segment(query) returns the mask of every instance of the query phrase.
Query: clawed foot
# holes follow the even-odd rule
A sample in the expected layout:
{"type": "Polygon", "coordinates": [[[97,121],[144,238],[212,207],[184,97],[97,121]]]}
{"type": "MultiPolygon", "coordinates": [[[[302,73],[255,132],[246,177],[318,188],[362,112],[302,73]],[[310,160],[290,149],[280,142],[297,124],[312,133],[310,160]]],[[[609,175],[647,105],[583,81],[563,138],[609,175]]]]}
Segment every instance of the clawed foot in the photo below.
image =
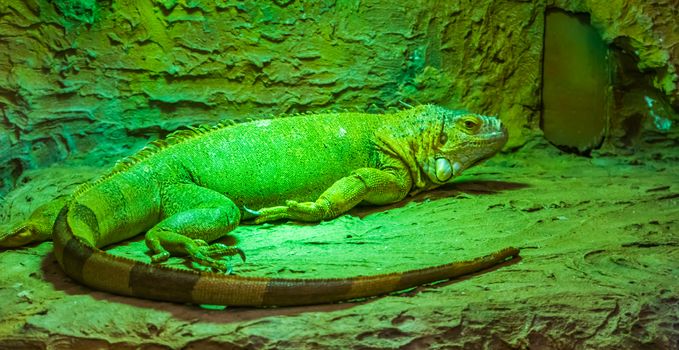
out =
{"type": "Polygon", "coordinates": [[[253,221],[257,224],[286,219],[311,222],[317,222],[322,220],[327,217],[330,211],[328,203],[320,204],[317,202],[299,202],[291,200],[288,200],[284,206],[279,206],[260,209],[257,213],[260,215],[253,221]]]}
{"type": "Polygon", "coordinates": [[[146,242],[149,247],[154,253],[151,257],[152,263],[158,263],[166,261],[173,255],[187,255],[190,260],[208,268],[214,271],[224,272],[230,274],[234,271],[230,261],[232,257],[238,255],[244,261],[246,260],[244,252],[240,248],[228,246],[221,243],[209,244],[203,240],[198,239],[194,239],[174,233],[166,232],[158,234],[147,234],[146,242]]]}
{"type": "Polygon", "coordinates": [[[211,257],[216,256],[226,256],[231,257],[237,255],[239,255],[242,261],[244,262],[246,261],[246,257],[244,253],[240,248],[228,246],[224,244],[220,243],[216,243],[205,247],[207,248],[204,254],[211,257]]]}
{"type": "Polygon", "coordinates": [[[245,254],[240,248],[227,246],[221,243],[216,243],[211,245],[198,245],[194,248],[187,249],[187,253],[191,260],[199,264],[210,268],[215,271],[223,272],[230,275],[233,271],[233,267],[230,262],[232,257],[238,255],[244,263],[246,259],[245,254]]]}

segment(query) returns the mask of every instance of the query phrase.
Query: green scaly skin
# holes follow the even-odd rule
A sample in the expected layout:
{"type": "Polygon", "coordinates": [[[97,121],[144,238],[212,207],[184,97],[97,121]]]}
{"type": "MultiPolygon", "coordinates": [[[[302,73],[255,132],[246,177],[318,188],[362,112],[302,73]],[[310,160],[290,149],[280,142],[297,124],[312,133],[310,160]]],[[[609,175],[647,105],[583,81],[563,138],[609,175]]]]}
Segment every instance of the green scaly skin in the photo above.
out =
{"type": "Polygon", "coordinates": [[[70,277],[93,288],[120,294],[160,300],[201,304],[276,306],[325,303],[377,295],[454,277],[487,268],[518,255],[518,250],[510,247],[480,258],[417,270],[371,276],[334,279],[290,279],[243,277],[222,273],[231,270],[223,256],[243,253],[237,248],[209,243],[225,236],[244,219],[253,219],[257,223],[286,219],[310,222],[333,219],[359,204],[382,205],[399,201],[410,195],[435,188],[451,181],[464,170],[494,155],[506,142],[508,133],[497,118],[448,110],[428,105],[385,115],[350,113],[311,115],[260,121],[228,126],[201,127],[176,133],[163,141],[153,143],[137,154],[121,162],[107,175],[78,189],[69,200],[50,204],[36,211],[27,223],[0,238],[0,246],[11,247],[53,238],[56,259],[70,277]],[[172,255],[184,255],[216,272],[181,270],[110,255],[100,248],[131,238],[143,232],[154,262],[162,262],[172,255]],[[261,208],[256,212],[245,208],[261,208]]]}

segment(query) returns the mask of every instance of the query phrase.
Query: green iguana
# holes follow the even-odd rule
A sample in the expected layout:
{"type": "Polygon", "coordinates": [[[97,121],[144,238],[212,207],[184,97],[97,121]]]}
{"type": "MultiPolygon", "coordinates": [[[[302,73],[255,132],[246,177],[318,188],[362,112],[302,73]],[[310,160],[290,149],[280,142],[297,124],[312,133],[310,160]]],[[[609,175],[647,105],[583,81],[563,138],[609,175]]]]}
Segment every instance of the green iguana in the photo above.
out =
{"type": "Polygon", "coordinates": [[[404,272],[345,278],[301,279],[246,277],[224,273],[230,269],[223,256],[242,254],[239,249],[212,242],[227,235],[243,219],[253,219],[257,223],[279,220],[321,221],[335,218],[360,203],[378,205],[401,201],[408,195],[435,188],[449,182],[466,169],[490,157],[500,150],[507,140],[507,133],[499,119],[427,105],[391,114],[332,113],[256,121],[233,125],[221,124],[176,132],[163,140],[154,142],[135,155],[118,163],[107,175],[78,188],[67,201],[51,203],[34,214],[27,223],[0,238],[0,246],[16,246],[52,238],[54,242],[54,255],[66,274],[75,280],[93,288],[119,294],[159,300],[200,304],[275,306],[325,303],[378,295],[450,278],[488,268],[518,254],[518,250],[511,247],[477,259],[404,272]],[[112,255],[100,248],[143,233],[154,265],[112,255]],[[190,259],[217,271],[180,270],[157,264],[172,255],[187,255],[190,259]]]}

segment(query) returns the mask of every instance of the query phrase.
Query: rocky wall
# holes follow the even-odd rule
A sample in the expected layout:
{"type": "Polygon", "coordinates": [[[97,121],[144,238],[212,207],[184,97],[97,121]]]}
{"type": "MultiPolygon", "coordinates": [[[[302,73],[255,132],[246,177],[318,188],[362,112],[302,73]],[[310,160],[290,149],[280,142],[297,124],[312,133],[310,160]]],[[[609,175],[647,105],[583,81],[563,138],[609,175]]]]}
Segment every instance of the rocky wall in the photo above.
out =
{"type": "Polygon", "coordinates": [[[663,93],[674,107],[679,109],[679,0],[663,0],[645,1],[623,0],[600,1],[596,0],[550,0],[549,5],[575,12],[590,13],[592,25],[599,30],[604,40],[635,57],[637,67],[640,71],[652,73],[653,85],[663,93]]]}
{"type": "Polygon", "coordinates": [[[652,139],[663,138],[667,131],[679,122],[679,38],[679,0],[629,1],[619,0],[602,2],[589,0],[567,1],[555,0],[548,5],[574,12],[588,13],[592,24],[600,33],[602,37],[609,45],[612,70],[611,114],[608,118],[608,130],[603,148],[608,152],[633,152],[643,134],[652,139]]]}
{"type": "Polygon", "coordinates": [[[101,166],[140,147],[147,141],[182,126],[230,118],[258,117],[273,114],[348,108],[376,112],[409,104],[434,103],[501,116],[510,126],[513,146],[523,142],[537,120],[542,9],[535,3],[509,0],[477,2],[389,1],[175,1],[129,0],[95,1],[0,0],[0,155],[0,178],[4,179],[3,192],[10,188],[25,169],[46,166],[64,160],[101,166]]]}
{"type": "Polygon", "coordinates": [[[235,119],[309,111],[353,109],[377,112],[410,104],[435,103],[499,116],[508,124],[511,136],[509,148],[523,144],[537,128],[539,116],[544,7],[555,5],[574,11],[592,12],[593,21],[611,43],[620,38],[637,51],[641,68],[654,71],[657,86],[677,102],[676,75],[677,68],[676,13],[669,0],[636,6],[633,1],[532,1],[510,0],[409,1],[355,0],[338,1],[130,0],[0,0],[0,195],[15,186],[24,170],[43,167],[66,160],[68,164],[102,166],[134,151],[147,142],[180,127],[228,118],[235,119]]]}

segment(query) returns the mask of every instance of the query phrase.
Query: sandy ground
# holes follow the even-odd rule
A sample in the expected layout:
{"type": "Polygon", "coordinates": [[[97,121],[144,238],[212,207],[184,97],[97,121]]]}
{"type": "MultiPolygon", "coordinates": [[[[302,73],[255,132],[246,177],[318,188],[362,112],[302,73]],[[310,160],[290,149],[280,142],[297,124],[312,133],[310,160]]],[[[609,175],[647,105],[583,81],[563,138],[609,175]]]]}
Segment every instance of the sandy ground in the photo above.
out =
{"type": "MultiPolygon", "coordinates": [[[[63,274],[51,256],[52,242],[17,250],[0,252],[0,348],[101,349],[159,349],[172,348],[203,349],[259,348],[466,349],[554,348],[559,349],[679,349],[679,140],[675,137],[651,137],[635,154],[627,156],[598,153],[592,159],[564,153],[538,140],[515,153],[500,155],[461,177],[455,184],[386,208],[362,208],[332,221],[314,225],[288,224],[240,227],[233,235],[248,256],[247,263],[234,262],[237,274],[286,277],[333,277],[372,274],[417,268],[478,256],[508,245],[520,246],[522,257],[497,268],[456,280],[358,302],[316,306],[266,309],[232,308],[217,310],[116,296],[77,285],[63,274]]],[[[27,174],[21,186],[5,198],[0,216],[6,227],[18,223],[33,207],[102,171],[94,168],[52,168],[27,174]]],[[[113,248],[115,253],[149,261],[142,241],[113,248]]],[[[181,266],[179,258],[170,262],[181,266]]]]}

